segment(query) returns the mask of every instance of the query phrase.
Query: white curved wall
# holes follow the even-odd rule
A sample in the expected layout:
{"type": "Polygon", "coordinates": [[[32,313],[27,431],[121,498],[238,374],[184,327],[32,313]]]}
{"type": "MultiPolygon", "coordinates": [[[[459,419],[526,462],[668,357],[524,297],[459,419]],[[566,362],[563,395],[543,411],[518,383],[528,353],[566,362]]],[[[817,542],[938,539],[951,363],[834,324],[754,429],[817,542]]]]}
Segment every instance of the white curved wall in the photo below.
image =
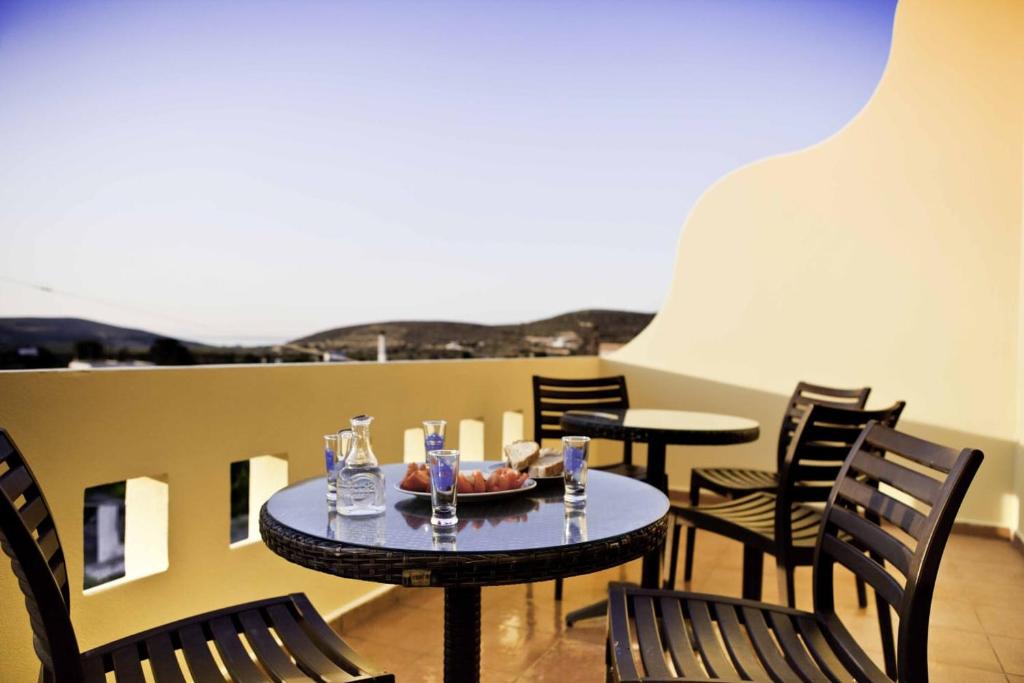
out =
{"type": "MultiPolygon", "coordinates": [[[[1015,1],[905,0],[897,9],[890,63],[873,99],[844,130],[815,147],[739,169],[708,190],[691,213],[679,243],[675,277],[664,306],[649,328],[612,358],[608,366],[643,368],[783,396],[801,379],[843,386],[868,384],[875,388],[873,404],[906,399],[905,424],[972,445],[982,440],[990,455],[964,510],[966,519],[1016,527],[1017,513],[1011,501],[1018,414],[1018,339],[1024,103],[1024,4],[1015,1]]],[[[686,468],[676,464],[676,486],[686,468]]],[[[764,436],[774,439],[774,418],[764,436]]]]}

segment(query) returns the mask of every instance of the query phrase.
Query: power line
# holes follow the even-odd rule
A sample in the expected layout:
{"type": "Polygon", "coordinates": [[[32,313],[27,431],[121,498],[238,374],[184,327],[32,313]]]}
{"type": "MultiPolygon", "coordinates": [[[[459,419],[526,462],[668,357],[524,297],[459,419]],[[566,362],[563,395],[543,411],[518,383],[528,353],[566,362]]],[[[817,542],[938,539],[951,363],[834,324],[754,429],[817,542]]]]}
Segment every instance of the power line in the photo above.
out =
{"type": "Polygon", "coordinates": [[[62,296],[102,305],[129,312],[160,318],[194,328],[199,327],[207,330],[212,333],[200,335],[213,339],[235,339],[264,340],[277,338],[281,335],[248,335],[224,334],[222,329],[217,331],[205,324],[123,303],[89,295],[84,295],[52,287],[48,285],[29,282],[8,276],[0,274],[0,280],[12,284],[55,296],[62,296]]]}

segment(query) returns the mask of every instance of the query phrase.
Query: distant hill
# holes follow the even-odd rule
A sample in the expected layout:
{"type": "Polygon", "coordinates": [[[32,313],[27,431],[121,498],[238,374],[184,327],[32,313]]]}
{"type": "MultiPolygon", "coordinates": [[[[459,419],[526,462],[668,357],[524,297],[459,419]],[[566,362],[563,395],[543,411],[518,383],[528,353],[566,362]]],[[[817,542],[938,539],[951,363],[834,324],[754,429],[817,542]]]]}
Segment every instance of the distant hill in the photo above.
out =
{"type": "MultiPolygon", "coordinates": [[[[654,314],[609,310],[583,310],[522,324],[494,325],[439,321],[392,321],[336,328],[297,339],[283,345],[252,347],[212,347],[182,340],[191,353],[188,363],[222,363],[289,362],[319,360],[326,355],[361,360],[376,359],[378,333],[386,334],[389,359],[474,358],[596,354],[600,345],[626,343],[647,326],[654,314]]],[[[78,318],[0,318],[0,368],[65,367],[74,354],[77,342],[92,341],[102,344],[103,357],[125,361],[140,360],[163,361],[150,355],[150,348],[161,335],[144,330],[120,327],[78,318]],[[26,356],[21,350],[39,349],[26,356]]]]}
{"type": "Polygon", "coordinates": [[[440,321],[391,321],[336,328],[294,340],[291,344],[344,353],[354,358],[366,357],[375,353],[378,333],[386,334],[389,358],[466,357],[509,357],[531,355],[566,355],[570,353],[596,353],[598,343],[625,343],[638,334],[653,319],[653,314],[624,311],[596,309],[576,311],[537,321],[517,324],[493,325],[440,321]],[[568,332],[566,353],[560,353],[555,338],[568,332]]]}
{"type": "MultiPolygon", "coordinates": [[[[154,340],[163,336],[143,330],[120,327],[78,318],[0,318],[0,347],[15,348],[33,346],[45,347],[56,353],[70,352],[78,341],[97,341],[110,350],[124,349],[135,352],[147,352],[154,340]]],[[[183,342],[187,346],[198,348],[203,346],[190,342],[183,342]]]]}

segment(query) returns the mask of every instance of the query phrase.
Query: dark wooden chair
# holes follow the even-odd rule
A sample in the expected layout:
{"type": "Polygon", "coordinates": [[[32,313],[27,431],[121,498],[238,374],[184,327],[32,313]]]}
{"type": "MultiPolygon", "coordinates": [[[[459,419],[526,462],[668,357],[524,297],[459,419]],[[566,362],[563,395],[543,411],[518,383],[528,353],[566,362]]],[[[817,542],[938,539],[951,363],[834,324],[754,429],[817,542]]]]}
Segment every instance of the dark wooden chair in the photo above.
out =
{"type": "MultiPolygon", "coordinates": [[[[601,378],[567,379],[536,376],[533,376],[534,440],[542,445],[545,439],[560,439],[564,434],[560,427],[561,416],[569,410],[629,409],[629,400],[625,377],[621,375],[601,378]]],[[[646,480],[646,469],[632,463],[632,442],[626,441],[623,446],[623,461],[594,468],[641,480],[646,480]]],[[[563,591],[563,579],[557,579],[555,585],[555,600],[561,600],[563,591]]]]}
{"type": "MultiPolygon", "coordinates": [[[[567,379],[533,376],[534,440],[542,445],[545,439],[560,439],[565,435],[560,427],[561,416],[569,410],[629,409],[629,400],[625,377],[621,376],[580,379],[567,379]]],[[[594,468],[642,480],[646,478],[646,469],[632,464],[632,443],[626,440],[623,447],[623,461],[594,468]]]]}
{"type": "Polygon", "coordinates": [[[609,627],[606,653],[609,680],[623,682],[692,680],[821,681],[842,680],[928,682],[928,631],[931,603],[940,561],[957,512],[984,455],[975,449],[953,450],[871,422],[863,432],[848,456],[827,501],[815,546],[813,590],[814,612],[746,600],[685,592],[646,590],[619,583],[610,588],[609,627]],[[835,611],[834,565],[840,564],[873,586],[880,608],[896,610],[899,622],[895,657],[882,672],[854,639],[835,611]],[[883,482],[913,499],[910,505],[871,484],[883,482]],[[638,648],[639,662],[632,651],[638,648]]]}
{"type": "Polygon", "coordinates": [[[6,431],[0,428],[0,547],[10,559],[30,616],[35,651],[42,664],[40,679],[43,683],[99,683],[107,680],[107,674],[113,671],[114,681],[145,682],[142,662],[147,661],[157,683],[185,683],[187,678],[178,656],[184,661],[190,681],[223,683],[224,677],[210,649],[214,647],[233,681],[254,682],[293,680],[394,682],[394,675],[383,673],[360,657],[329,627],[302,593],[252,602],[210,612],[151,629],[81,653],[70,617],[70,590],[66,564],[57,529],[44,496],[26,461],[6,431]]]}
{"type": "MultiPolygon", "coordinates": [[[[774,492],[778,485],[778,477],[791,440],[800,419],[810,405],[818,404],[836,407],[864,408],[871,390],[868,386],[857,389],[840,389],[799,382],[787,406],[780,429],[776,452],[776,467],[774,471],[761,469],[724,467],[694,468],[691,472],[689,498],[691,506],[699,505],[701,491],[705,489],[730,499],[758,492],[774,492]]],[[[689,526],[686,532],[687,540],[684,562],[684,581],[689,582],[692,578],[692,573],[696,534],[696,527],[689,526]]],[[[674,588],[677,569],[679,534],[682,526],[677,517],[673,531],[673,548],[667,585],[674,588]]],[[[866,597],[861,595],[861,601],[866,605],[866,597]]]]}
{"type": "Polygon", "coordinates": [[[677,514],[691,524],[744,543],[742,594],[744,598],[758,600],[761,594],[764,553],[775,556],[780,578],[780,599],[795,607],[794,574],[796,566],[811,566],[822,512],[809,504],[825,502],[847,455],[866,424],[873,420],[890,427],[895,427],[905,403],[898,402],[891,407],[879,410],[846,409],[814,404],[802,416],[782,464],[778,488],[774,493],[758,492],[722,503],[677,508],[677,514]]]}

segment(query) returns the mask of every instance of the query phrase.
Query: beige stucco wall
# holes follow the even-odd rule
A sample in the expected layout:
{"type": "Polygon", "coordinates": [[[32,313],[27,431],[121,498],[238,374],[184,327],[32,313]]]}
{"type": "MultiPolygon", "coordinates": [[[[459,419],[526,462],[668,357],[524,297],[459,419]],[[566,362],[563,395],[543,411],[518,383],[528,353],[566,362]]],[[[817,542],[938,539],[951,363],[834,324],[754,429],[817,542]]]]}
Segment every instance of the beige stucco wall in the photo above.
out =
{"type": "MultiPolygon", "coordinates": [[[[38,477],[54,513],[67,559],[72,592],[72,617],[83,650],[176,618],[251,599],[304,590],[323,613],[330,614],[365,595],[378,585],[334,578],[287,563],[259,543],[229,548],[229,463],[267,454],[288,458],[288,479],[293,482],[322,473],[321,435],[335,430],[350,416],[364,412],[374,415],[374,449],[383,462],[402,462],[404,428],[418,426],[423,418],[482,419],[485,426],[485,449],[494,460],[500,452],[503,411],[523,410],[527,426],[532,424],[531,374],[573,377],[596,375],[597,358],[583,358],[327,365],[319,364],[107,371],[0,372],[0,424],[9,430],[38,477]],[[83,595],[83,491],[89,486],[142,476],[159,478],[169,484],[169,566],[167,571],[83,595]]],[[[36,681],[38,665],[33,655],[26,611],[5,557],[0,567],[0,640],[5,644],[0,662],[0,682],[36,681]]]]}
{"type": "MultiPolygon", "coordinates": [[[[831,138],[811,148],[753,164],[729,174],[706,192],[688,217],[679,242],[675,277],[663,307],[647,331],[612,357],[605,366],[664,372],[662,387],[674,378],[682,388],[709,383],[732,396],[717,403],[736,412],[758,412],[762,393],[783,398],[800,379],[842,386],[871,385],[876,405],[896,399],[908,400],[904,423],[915,429],[950,435],[960,445],[986,444],[988,457],[963,511],[963,518],[1010,527],[1018,523],[1014,482],[1020,393],[1018,340],[1024,91],[1024,3],[1013,0],[903,0],[897,10],[889,64],[874,96],[858,116],[831,138]]],[[[671,460],[676,485],[692,463],[743,459],[743,452],[718,450],[671,460]]],[[[766,438],[774,439],[778,412],[767,423],[766,438]]],[[[679,399],[699,407],[689,392],[679,399]]]]}
{"type": "MultiPolygon", "coordinates": [[[[1024,548],[1024,201],[1021,201],[1021,270],[1019,280],[1018,298],[1019,303],[1018,320],[1018,354],[1017,375],[1018,397],[1017,408],[1018,424],[1016,449],[1016,459],[1014,488],[1017,499],[1018,517],[1017,535],[1024,548]]],[[[1021,170],[1020,177],[1022,197],[1024,194],[1024,146],[1022,146],[1020,157],[1021,170]]],[[[1021,116],[1021,126],[1024,127],[1024,112],[1021,116]]]]}

